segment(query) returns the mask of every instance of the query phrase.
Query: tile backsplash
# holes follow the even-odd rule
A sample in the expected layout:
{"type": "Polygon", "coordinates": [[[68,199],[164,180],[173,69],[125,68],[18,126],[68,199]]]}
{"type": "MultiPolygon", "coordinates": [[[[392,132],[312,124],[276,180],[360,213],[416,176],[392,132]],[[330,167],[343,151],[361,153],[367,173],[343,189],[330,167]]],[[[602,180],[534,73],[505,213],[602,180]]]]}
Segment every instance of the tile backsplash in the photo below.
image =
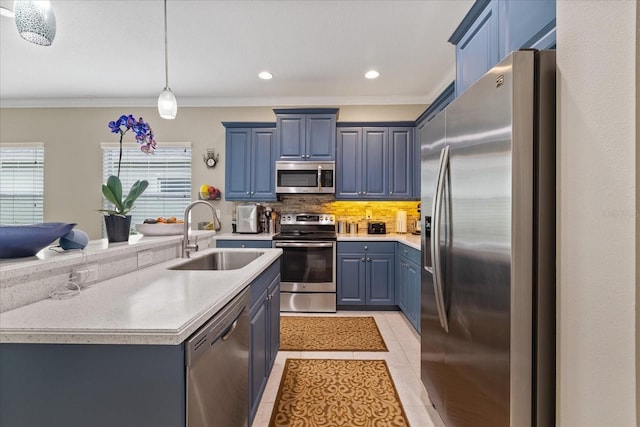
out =
{"type": "Polygon", "coordinates": [[[367,210],[371,210],[371,221],[382,221],[386,223],[387,232],[395,232],[397,210],[403,210],[407,212],[408,233],[413,231],[413,225],[419,218],[418,207],[419,201],[348,201],[336,200],[333,195],[294,195],[282,195],[280,202],[261,203],[280,213],[297,213],[302,212],[335,214],[336,221],[357,222],[359,230],[366,230],[367,222],[366,216],[367,210]]]}

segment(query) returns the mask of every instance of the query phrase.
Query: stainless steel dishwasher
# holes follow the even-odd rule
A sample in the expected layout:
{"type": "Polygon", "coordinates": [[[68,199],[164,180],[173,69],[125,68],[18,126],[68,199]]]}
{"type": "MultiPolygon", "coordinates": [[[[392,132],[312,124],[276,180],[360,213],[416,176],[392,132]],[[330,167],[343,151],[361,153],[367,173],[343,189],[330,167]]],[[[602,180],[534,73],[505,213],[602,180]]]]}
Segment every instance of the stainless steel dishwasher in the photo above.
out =
{"type": "Polygon", "coordinates": [[[239,427],[248,425],[248,417],[249,327],[249,316],[248,312],[249,292],[248,287],[230,302],[187,341],[186,349],[187,405],[186,427],[239,427]]]}

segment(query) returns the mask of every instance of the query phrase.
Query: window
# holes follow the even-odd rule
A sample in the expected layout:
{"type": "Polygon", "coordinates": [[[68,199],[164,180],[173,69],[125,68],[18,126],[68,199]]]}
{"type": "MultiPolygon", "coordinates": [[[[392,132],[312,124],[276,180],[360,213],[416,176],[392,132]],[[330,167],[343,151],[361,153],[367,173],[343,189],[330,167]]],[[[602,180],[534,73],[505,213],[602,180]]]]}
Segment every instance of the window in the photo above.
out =
{"type": "Polygon", "coordinates": [[[3,143],[0,147],[0,224],[31,224],[43,222],[44,166],[44,143],[17,143],[13,144],[3,143]]]}
{"type": "MultiPolygon", "coordinates": [[[[129,189],[136,180],[147,180],[149,185],[145,192],[135,201],[135,209],[131,210],[133,228],[135,224],[143,222],[145,218],[168,217],[174,216],[178,218],[183,218],[184,210],[191,200],[191,143],[168,143],[159,144],[154,154],[150,155],[141,152],[139,146],[134,143],[128,144],[124,143],[123,148],[120,176],[124,195],[128,194],[129,189]]],[[[111,175],[117,175],[119,148],[119,143],[103,143],[103,183],[111,175]]],[[[103,198],[103,209],[112,208],[112,205],[103,198]]]]}

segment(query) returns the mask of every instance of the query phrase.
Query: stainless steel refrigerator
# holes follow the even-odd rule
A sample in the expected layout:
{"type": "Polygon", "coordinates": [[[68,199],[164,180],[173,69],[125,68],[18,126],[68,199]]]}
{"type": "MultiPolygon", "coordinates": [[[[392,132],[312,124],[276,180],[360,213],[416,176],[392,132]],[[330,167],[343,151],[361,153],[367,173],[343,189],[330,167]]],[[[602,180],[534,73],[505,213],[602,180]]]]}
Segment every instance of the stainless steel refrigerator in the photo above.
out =
{"type": "Polygon", "coordinates": [[[513,53],[487,73],[428,123],[420,132],[421,152],[422,259],[421,282],[421,376],[430,398],[447,427],[554,426],[555,420],[555,51],[519,51],[513,53]]]}

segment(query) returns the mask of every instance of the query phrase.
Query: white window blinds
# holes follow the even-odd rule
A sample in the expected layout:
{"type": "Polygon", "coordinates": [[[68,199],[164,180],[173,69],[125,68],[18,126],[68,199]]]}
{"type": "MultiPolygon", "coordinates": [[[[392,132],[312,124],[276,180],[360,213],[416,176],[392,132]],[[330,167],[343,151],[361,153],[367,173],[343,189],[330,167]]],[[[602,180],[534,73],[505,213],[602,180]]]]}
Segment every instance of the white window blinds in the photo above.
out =
{"type": "Polygon", "coordinates": [[[43,219],[44,144],[40,143],[18,143],[12,144],[2,143],[0,147],[0,224],[27,224],[42,223],[43,219]]]}
{"type": "MultiPolygon", "coordinates": [[[[149,186],[134,204],[136,208],[131,211],[132,219],[132,225],[143,222],[145,218],[172,217],[182,218],[186,206],[190,203],[191,195],[191,143],[159,143],[157,148],[153,154],[149,155],[141,152],[138,144],[123,144],[123,150],[120,175],[123,189],[123,196],[127,195],[133,183],[137,180],[148,180],[149,186]]],[[[119,148],[117,143],[103,143],[103,184],[110,175],[117,175],[119,148]]],[[[103,208],[108,209],[114,208],[111,204],[103,198],[103,208]]]]}

